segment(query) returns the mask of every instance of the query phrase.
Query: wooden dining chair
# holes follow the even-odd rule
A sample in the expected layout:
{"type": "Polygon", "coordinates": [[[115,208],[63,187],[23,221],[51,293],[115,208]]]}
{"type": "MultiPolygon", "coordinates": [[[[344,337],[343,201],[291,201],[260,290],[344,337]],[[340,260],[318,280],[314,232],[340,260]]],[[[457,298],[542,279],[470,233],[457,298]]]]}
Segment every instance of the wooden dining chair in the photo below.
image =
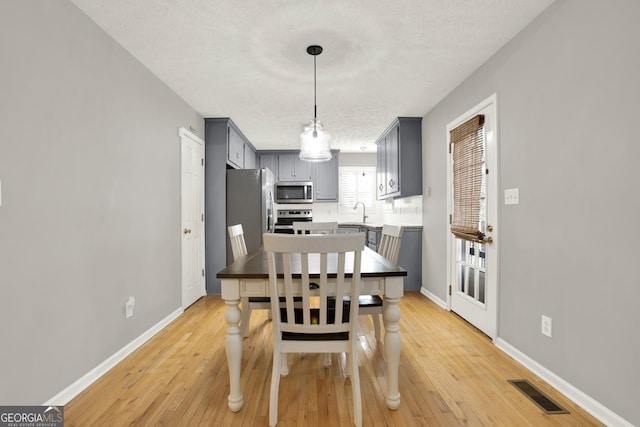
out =
{"type": "Polygon", "coordinates": [[[354,423],[358,427],[362,426],[362,406],[357,354],[358,344],[358,307],[348,301],[357,301],[359,296],[361,257],[365,242],[364,233],[332,235],[311,235],[304,238],[283,234],[268,234],[264,236],[264,248],[268,256],[269,284],[273,318],[273,362],[270,393],[269,424],[275,426],[278,420],[278,404],[280,377],[283,354],[304,352],[319,353],[347,353],[348,367],[351,377],[354,423]],[[346,277],[345,271],[352,271],[352,277],[346,277]],[[280,298],[284,296],[284,306],[280,306],[280,298]],[[296,301],[294,297],[301,297],[301,301],[296,301]]]}
{"type": "Polygon", "coordinates": [[[228,232],[230,240],[234,262],[241,258],[247,255],[247,251],[242,224],[237,224],[228,227],[228,232]]]}
{"type": "Polygon", "coordinates": [[[294,234],[336,234],[338,227],[338,222],[298,222],[293,222],[293,226],[294,234]]]}
{"type": "MultiPolygon", "coordinates": [[[[402,226],[390,225],[383,225],[380,242],[378,249],[378,253],[393,263],[397,263],[404,229],[402,226]]],[[[376,341],[381,341],[381,326],[380,317],[383,313],[384,307],[384,299],[378,295],[361,295],[359,299],[359,313],[362,315],[371,315],[374,326],[374,332],[376,341]]]]}
{"type": "MultiPolygon", "coordinates": [[[[270,298],[266,297],[242,297],[241,300],[242,312],[242,316],[240,324],[241,332],[241,336],[248,337],[249,333],[250,320],[252,310],[261,309],[271,310],[270,298]]],[[[228,227],[228,231],[234,260],[235,261],[247,255],[247,251],[242,224],[237,224],[228,227]]]]}

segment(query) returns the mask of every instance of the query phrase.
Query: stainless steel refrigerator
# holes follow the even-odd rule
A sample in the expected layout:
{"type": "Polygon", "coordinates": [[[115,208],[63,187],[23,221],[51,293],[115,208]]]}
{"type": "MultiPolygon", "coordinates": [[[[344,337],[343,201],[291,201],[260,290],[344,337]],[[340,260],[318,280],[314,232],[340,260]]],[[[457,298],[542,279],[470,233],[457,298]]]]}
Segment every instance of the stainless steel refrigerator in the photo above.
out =
{"type": "MultiPolygon", "coordinates": [[[[266,232],[273,232],[274,225],[273,196],[274,175],[268,168],[261,169],[227,170],[226,181],[226,222],[227,226],[238,224],[242,224],[248,253],[252,253],[262,246],[262,234],[266,232]]],[[[233,255],[227,234],[227,264],[233,263],[233,255]]]]}

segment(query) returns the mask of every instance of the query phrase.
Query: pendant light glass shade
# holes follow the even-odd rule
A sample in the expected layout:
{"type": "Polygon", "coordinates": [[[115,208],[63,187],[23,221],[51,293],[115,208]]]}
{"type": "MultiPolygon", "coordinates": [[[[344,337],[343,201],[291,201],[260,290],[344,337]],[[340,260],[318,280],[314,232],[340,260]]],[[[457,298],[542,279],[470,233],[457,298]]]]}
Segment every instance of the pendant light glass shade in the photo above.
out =
{"type": "Polygon", "coordinates": [[[317,162],[329,161],[332,157],[330,149],[330,134],[324,130],[322,124],[317,118],[316,91],[316,56],[323,52],[322,46],[312,45],[307,48],[307,53],[314,57],[314,117],[311,121],[310,125],[305,127],[305,129],[300,136],[301,152],[300,150],[299,158],[304,161],[317,162]]]}
{"type": "Polygon", "coordinates": [[[321,122],[317,119],[312,119],[310,125],[305,127],[305,130],[301,133],[300,138],[301,150],[299,156],[301,160],[313,162],[318,162],[329,161],[332,157],[330,149],[330,134],[324,130],[321,122]]]}

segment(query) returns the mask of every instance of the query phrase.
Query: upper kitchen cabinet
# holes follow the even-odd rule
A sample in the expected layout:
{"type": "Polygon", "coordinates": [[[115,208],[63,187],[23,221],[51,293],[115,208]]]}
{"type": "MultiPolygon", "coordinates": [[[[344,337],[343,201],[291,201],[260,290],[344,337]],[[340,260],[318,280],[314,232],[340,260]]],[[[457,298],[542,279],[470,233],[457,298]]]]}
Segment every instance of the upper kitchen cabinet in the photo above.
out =
{"type": "Polygon", "coordinates": [[[244,141],[236,127],[231,124],[233,122],[229,121],[229,124],[227,128],[227,136],[228,152],[227,162],[233,166],[240,169],[244,168],[244,141]]]}
{"type": "Polygon", "coordinates": [[[211,130],[212,137],[220,144],[225,143],[227,150],[227,165],[237,169],[252,169],[256,167],[256,152],[253,146],[230,118],[207,118],[206,120],[211,130]]]}
{"type": "Polygon", "coordinates": [[[257,155],[253,148],[251,144],[245,142],[244,147],[244,169],[257,169],[257,155]]]}
{"type": "Polygon", "coordinates": [[[277,164],[277,181],[312,181],[312,169],[310,163],[305,161],[300,160],[298,152],[283,152],[277,154],[276,158],[277,164]]]}
{"type": "Polygon", "coordinates": [[[397,117],[376,142],[377,148],[377,193],[378,199],[395,198],[414,196],[422,194],[422,144],[421,117],[397,117]]]}
{"type": "Polygon", "coordinates": [[[332,160],[325,162],[308,162],[300,160],[298,151],[280,150],[273,151],[259,151],[259,168],[268,168],[273,171],[277,181],[311,181],[314,186],[314,201],[319,202],[338,202],[339,174],[339,150],[332,150],[332,160]]]}
{"type": "Polygon", "coordinates": [[[312,180],[314,184],[314,201],[319,202],[338,202],[339,184],[339,150],[331,150],[332,154],[332,159],[328,161],[311,163],[312,173],[312,180]]]}
{"type": "Polygon", "coordinates": [[[276,157],[276,153],[271,153],[259,152],[258,156],[259,162],[259,168],[267,168],[273,172],[275,179],[278,179],[276,157]]]}

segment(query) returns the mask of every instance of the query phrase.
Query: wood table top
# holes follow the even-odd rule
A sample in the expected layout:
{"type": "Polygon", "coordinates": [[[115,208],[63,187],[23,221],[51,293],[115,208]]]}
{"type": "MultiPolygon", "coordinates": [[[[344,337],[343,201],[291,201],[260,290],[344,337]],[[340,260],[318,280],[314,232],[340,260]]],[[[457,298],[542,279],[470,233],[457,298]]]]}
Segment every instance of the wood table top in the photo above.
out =
{"type": "MultiPolygon", "coordinates": [[[[250,278],[261,279],[268,279],[269,276],[268,271],[267,252],[261,249],[256,252],[240,259],[229,265],[217,273],[216,277],[220,279],[246,279],[250,278]]],[[[374,251],[367,247],[365,247],[362,253],[361,264],[361,277],[376,277],[407,276],[407,271],[401,267],[391,262],[374,251]]],[[[346,276],[350,277],[352,272],[351,270],[353,254],[347,253],[346,266],[346,276]]],[[[330,254],[329,263],[329,268],[331,271],[331,264],[335,266],[337,257],[330,254]]],[[[317,267],[313,265],[313,259],[310,259],[310,272],[318,271],[317,267]]],[[[300,271],[300,263],[294,263],[292,267],[295,273],[300,271]]],[[[283,271],[280,264],[276,267],[278,271],[283,271]]],[[[329,277],[333,277],[330,272],[329,277]]]]}

